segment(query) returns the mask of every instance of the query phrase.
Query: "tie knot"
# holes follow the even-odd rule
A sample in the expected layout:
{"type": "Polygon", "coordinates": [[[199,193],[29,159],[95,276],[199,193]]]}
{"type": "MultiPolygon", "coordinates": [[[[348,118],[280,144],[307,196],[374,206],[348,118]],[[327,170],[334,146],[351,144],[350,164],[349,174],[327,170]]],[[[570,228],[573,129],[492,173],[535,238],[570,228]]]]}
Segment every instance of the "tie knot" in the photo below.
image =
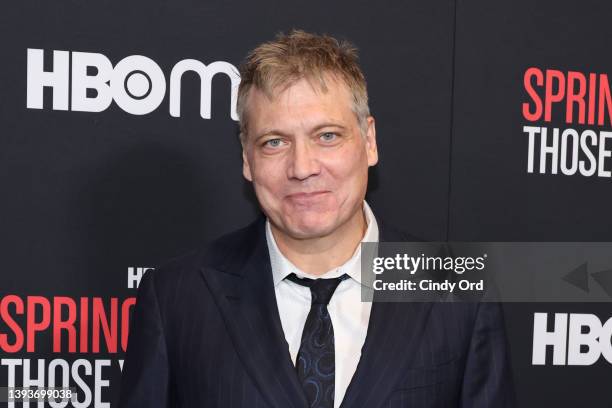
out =
{"type": "Polygon", "coordinates": [[[319,279],[299,278],[293,273],[292,273],[286,277],[293,282],[303,286],[310,287],[312,299],[311,304],[328,304],[334,292],[341,281],[347,279],[348,275],[344,274],[338,278],[324,279],[319,279]]]}

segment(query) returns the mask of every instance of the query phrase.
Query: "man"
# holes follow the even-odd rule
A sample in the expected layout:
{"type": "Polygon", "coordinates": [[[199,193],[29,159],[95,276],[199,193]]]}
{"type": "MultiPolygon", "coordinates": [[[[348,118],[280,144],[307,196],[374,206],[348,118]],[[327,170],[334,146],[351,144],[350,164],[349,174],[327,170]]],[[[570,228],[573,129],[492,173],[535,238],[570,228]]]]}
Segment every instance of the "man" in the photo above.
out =
{"type": "Polygon", "coordinates": [[[365,81],[353,47],[329,37],[294,31],[254,49],[243,64],[237,107],[240,119],[244,177],[251,181],[265,217],[245,228],[221,238],[203,250],[184,256],[144,276],[139,291],[122,381],[120,407],[501,407],[513,404],[502,317],[496,304],[399,303],[361,302],[360,245],[362,241],[396,241],[411,240],[379,222],[364,200],[369,168],[378,162],[374,117],[369,114],[365,81]]]}

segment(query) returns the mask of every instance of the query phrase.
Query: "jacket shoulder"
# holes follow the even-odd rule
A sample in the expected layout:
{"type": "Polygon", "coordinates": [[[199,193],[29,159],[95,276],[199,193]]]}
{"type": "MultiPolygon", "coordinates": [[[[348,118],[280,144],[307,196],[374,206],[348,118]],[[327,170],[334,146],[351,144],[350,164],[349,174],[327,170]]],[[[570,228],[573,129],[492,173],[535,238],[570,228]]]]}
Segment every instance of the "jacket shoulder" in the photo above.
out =
{"type": "Polygon", "coordinates": [[[265,239],[265,219],[260,218],[247,226],[226,234],[199,248],[165,261],[152,271],[146,273],[154,272],[156,285],[162,287],[169,285],[178,278],[182,279],[197,276],[203,267],[209,267],[221,270],[227,269],[230,264],[234,265],[242,260],[247,259],[258,239],[265,239]]]}
{"type": "Polygon", "coordinates": [[[386,223],[382,221],[378,221],[380,233],[380,241],[385,242],[424,242],[424,239],[411,234],[401,230],[392,225],[386,223]]]}

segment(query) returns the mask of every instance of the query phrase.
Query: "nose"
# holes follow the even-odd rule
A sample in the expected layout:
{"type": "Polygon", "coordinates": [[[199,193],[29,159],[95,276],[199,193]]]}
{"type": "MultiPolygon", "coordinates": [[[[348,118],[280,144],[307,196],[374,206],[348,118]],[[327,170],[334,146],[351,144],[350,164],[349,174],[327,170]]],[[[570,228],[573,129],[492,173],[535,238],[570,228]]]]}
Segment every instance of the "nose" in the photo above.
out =
{"type": "Polygon", "coordinates": [[[310,146],[307,141],[298,141],[292,147],[292,154],[288,168],[288,176],[293,179],[304,180],[320,173],[320,166],[319,159],[317,154],[316,147],[310,146]]]}

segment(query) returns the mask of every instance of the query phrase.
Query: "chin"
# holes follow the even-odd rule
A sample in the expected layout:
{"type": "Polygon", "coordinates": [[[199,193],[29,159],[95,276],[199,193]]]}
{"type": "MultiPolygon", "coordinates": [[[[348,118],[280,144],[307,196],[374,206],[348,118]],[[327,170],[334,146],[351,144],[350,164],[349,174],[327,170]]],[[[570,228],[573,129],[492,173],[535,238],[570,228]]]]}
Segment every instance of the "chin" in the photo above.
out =
{"type": "Polygon", "coordinates": [[[286,230],[288,234],[292,237],[296,239],[305,239],[318,238],[326,236],[332,233],[338,226],[327,223],[322,223],[321,220],[317,220],[317,222],[309,223],[305,222],[295,223],[289,223],[286,230]]]}

